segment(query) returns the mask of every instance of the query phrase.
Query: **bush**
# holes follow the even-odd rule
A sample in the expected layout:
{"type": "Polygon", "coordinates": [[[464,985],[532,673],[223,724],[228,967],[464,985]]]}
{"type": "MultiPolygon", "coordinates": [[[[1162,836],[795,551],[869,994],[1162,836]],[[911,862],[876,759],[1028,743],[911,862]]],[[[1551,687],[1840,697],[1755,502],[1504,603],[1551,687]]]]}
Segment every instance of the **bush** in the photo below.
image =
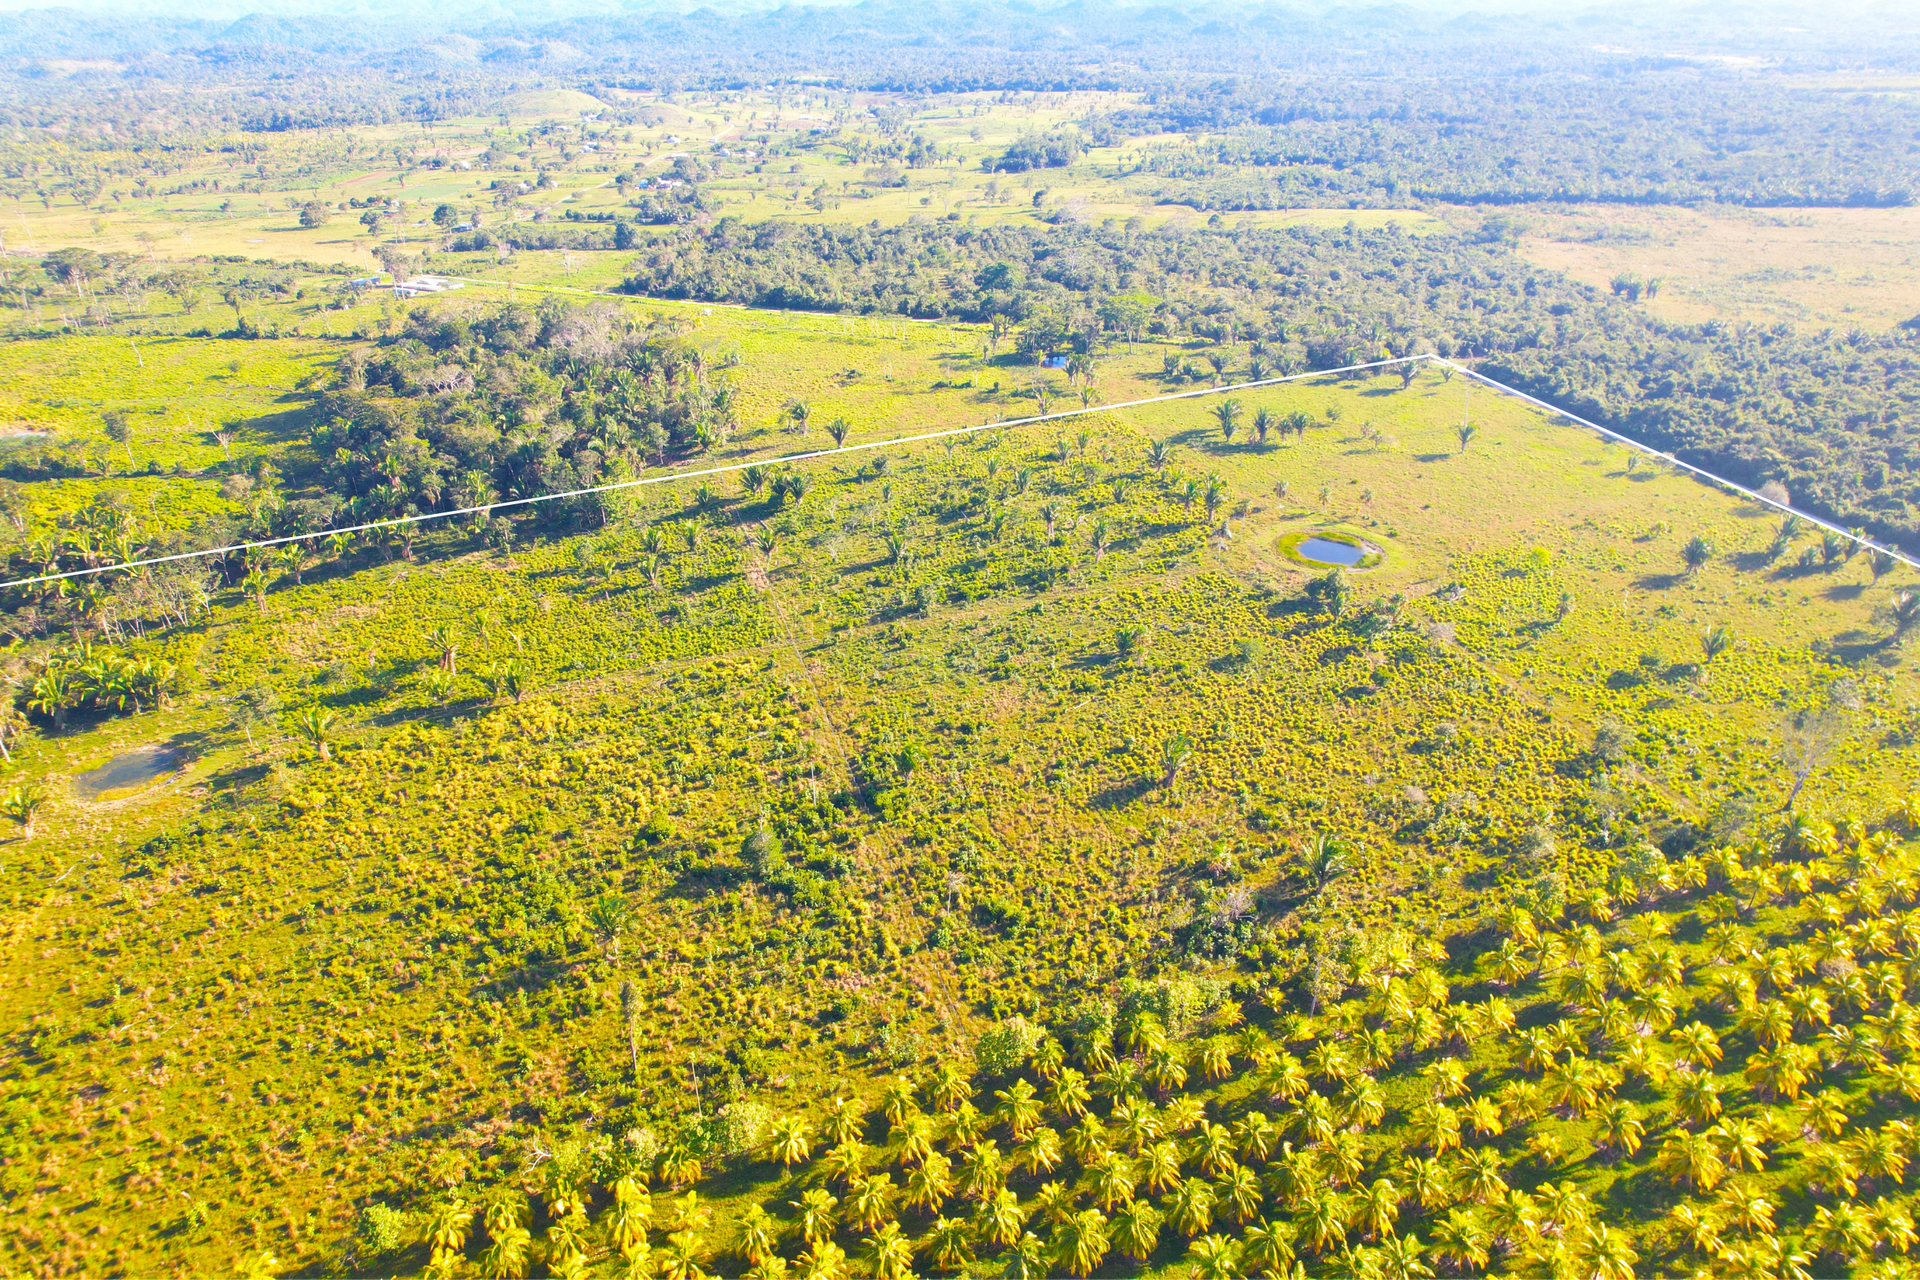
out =
{"type": "Polygon", "coordinates": [[[356,1231],[357,1238],[365,1251],[375,1254],[391,1253],[401,1247],[407,1236],[407,1220],[404,1214],[383,1204],[373,1203],[361,1209],[356,1231]]]}
{"type": "Polygon", "coordinates": [[[975,1058],[980,1071],[989,1076],[1006,1076],[1019,1069],[1029,1058],[1039,1042],[1042,1030],[1017,1015],[1002,1020],[980,1037],[975,1048],[975,1058]]]}

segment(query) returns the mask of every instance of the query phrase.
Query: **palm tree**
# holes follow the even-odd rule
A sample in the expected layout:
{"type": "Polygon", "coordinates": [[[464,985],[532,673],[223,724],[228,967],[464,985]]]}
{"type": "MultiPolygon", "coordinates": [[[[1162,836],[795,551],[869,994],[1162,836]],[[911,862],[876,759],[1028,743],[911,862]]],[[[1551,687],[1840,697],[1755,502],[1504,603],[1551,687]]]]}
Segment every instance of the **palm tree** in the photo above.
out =
{"type": "Polygon", "coordinates": [[[1053,1257],[1069,1274],[1078,1277],[1091,1276],[1109,1250],[1109,1238],[1106,1227],[1107,1219],[1098,1210],[1086,1209],[1056,1226],[1051,1239],[1053,1257]]]}
{"type": "Polygon", "coordinates": [[[1157,473],[1162,473],[1172,460],[1171,450],[1165,441],[1155,440],[1148,446],[1146,458],[1149,466],[1157,473]]]}
{"type": "Polygon", "coordinates": [[[800,1225],[802,1234],[809,1244],[816,1245],[823,1241],[830,1241],[836,1229],[838,1200],[823,1188],[814,1188],[803,1192],[801,1201],[792,1202],[792,1207],[801,1210],[800,1225]]]}
{"type": "Polygon", "coordinates": [[[1018,1195],[1012,1190],[1001,1188],[989,1199],[982,1201],[979,1213],[980,1230],[984,1238],[1002,1247],[1010,1246],[1022,1237],[1027,1219],[1027,1213],[1020,1205],[1018,1195]]]}
{"type": "Polygon", "coordinates": [[[1224,483],[1216,476],[1209,476],[1202,500],[1209,521],[1213,520],[1226,501],[1227,495],[1224,483]]]}
{"type": "Polygon", "coordinates": [[[450,675],[456,674],[456,662],[459,644],[458,636],[452,627],[442,624],[430,630],[427,637],[431,646],[436,652],[438,668],[450,675]]]}
{"type": "Polygon", "coordinates": [[[1048,1091],[1048,1101],[1064,1118],[1075,1119],[1085,1114],[1087,1103],[1092,1099],[1083,1074],[1075,1069],[1062,1067],[1057,1073],[1048,1091]]]}
{"type": "Polygon", "coordinates": [[[1888,613],[1895,626],[1893,642],[1898,644],[1916,624],[1920,624],[1920,594],[1904,590],[1895,594],[1888,608],[1888,613]]]}
{"type": "Polygon", "coordinates": [[[33,837],[38,816],[48,802],[49,794],[41,783],[28,781],[15,785],[0,803],[0,813],[21,828],[21,839],[29,842],[33,837]]]}
{"type": "Polygon", "coordinates": [[[1195,1280],[1237,1280],[1242,1274],[1241,1268],[1242,1244],[1225,1235],[1211,1234],[1190,1242],[1186,1257],[1191,1264],[1187,1274],[1195,1280]]]}
{"type": "Polygon", "coordinates": [[[795,1164],[807,1161],[813,1149],[813,1140],[810,1128],[803,1116],[789,1116],[775,1119],[770,1126],[769,1150],[782,1164],[788,1170],[795,1164]]]}
{"type": "Polygon", "coordinates": [[[1180,770],[1193,751],[1193,740],[1186,733],[1174,733],[1163,742],[1161,752],[1162,776],[1159,784],[1163,789],[1171,786],[1180,770]]]}
{"type": "MultiPolygon", "coordinates": [[[[762,1267],[776,1252],[776,1244],[781,1229],[778,1221],[758,1202],[748,1207],[741,1220],[740,1239],[737,1250],[754,1268],[762,1267]]],[[[628,1246],[615,1238],[613,1242],[623,1255],[628,1254],[628,1246]]]]}
{"type": "Polygon", "coordinates": [[[850,1190],[867,1170],[867,1148],[856,1139],[839,1143],[829,1150],[821,1159],[821,1169],[830,1179],[840,1182],[843,1188],[850,1190]]]}
{"type": "Polygon", "coordinates": [[[1006,1123],[1016,1140],[1023,1139],[1040,1121],[1041,1103],[1032,1084],[1024,1078],[1018,1078],[1007,1089],[996,1091],[995,1096],[1001,1103],[994,1113],[995,1121],[1006,1123]]]}
{"type": "Polygon", "coordinates": [[[1257,1216],[1262,1206],[1263,1197],[1259,1179],[1252,1169],[1242,1165],[1237,1165],[1227,1171],[1220,1185],[1220,1192],[1227,1203],[1231,1205],[1236,1221],[1243,1224],[1257,1216]]]}
{"type": "Polygon", "coordinates": [[[1379,1252],[1385,1274],[1410,1280],[1433,1276],[1434,1272],[1423,1260],[1425,1248],[1416,1236],[1397,1237],[1389,1234],[1380,1241],[1379,1252]]]}
{"type": "Polygon", "coordinates": [[[877,1173],[854,1181],[846,1205],[848,1223],[862,1230],[874,1230],[887,1219],[892,1210],[894,1194],[890,1174],[877,1173]]]}
{"type": "Polygon", "coordinates": [[[1691,578],[1710,562],[1715,553],[1715,546],[1703,535],[1695,535],[1682,547],[1680,555],[1687,568],[1687,576],[1691,578]]]}
{"type": "Polygon", "coordinates": [[[801,1275],[808,1280],[846,1280],[848,1273],[845,1252],[829,1238],[813,1242],[811,1248],[797,1260],[801,1275]]]}
{"type": "Polygon", "coordinates": [[[1322,1255],[1346,1242],[1347,1217],[1345,1203],[1341,1197],[1331,1192],[1317,1192],[1306,1198],[1296,1218],[1305,1228],[1314,1251],[1322,1255]]]}
{"type": "Polygon", "coordinates": [[[1214,1203],[1213,1187],[1205,1179],[1197,1176],[1189,1176],[1176,1186],[1169,1206],[1175,1226],[1187,1237],[1192,1238],[1205,1232],[1212,1222],[1214,1203]]]}
{"type": "Polygon", "coordinates": [[[1104,520],[1099,520],[1095,525],[1091,535],[1090,545],[1094,553],[1096,563],[1100,562],[1113,544],[1113,537],[1110,525],[1104,520]]]}
{"type": "Polygon", "coordinates": [[[1456,434],[1459,441],[1459,450],[1464,453],[1468,448],[1471,442],[1479,434],[1479,429],[1475,424],[1466,423],[1456,428],[1456,434]]]}
{"type": "Polygon", "coordinates": [[[336,721],[335,713],[315,705],[310,705],[293,714],[290,723],[295,733],[310,745],[323,763],[331,760],[332,729],[336,721]]]}
{"type": "Polygon", "coordinates": [[[898,1222],[889,1221],[866,1241],[863,1253],[864,1273],[878,1280],[906,1280],[912,1273],[913,1243],[905,1237],[898,1222]]]}
{"type": "Polygon", "coordinates": [[[1252,425],[1257,445],[1264,447],[1270,434],[1279,424],[1279,420],[1269,409],[1262,407],[1256,411],[1252,425]]]}
{"type": "Polygon", "coordinates": [[[1872,578],[1872,584],[1877,586],[1879,580],[1896,567],[1898,562],[1893,553],[1882,548],[1876,547],[1870,549],[1868,563],[1872,578]]]}
{"type": "Polygon", "coordinates": [[[922,1247],[936,1268],[949,1271],[960,1270],[973,1260],[972,1236],[965,1221],[938,1217],[933,1224],[922,1247]]]}
{"type": "Polygon", "coordinates": [[[844,442],[851,430],[851,424],[843,417],[836,417],[827,424],[826,430],[833,440],[836,447],[844,446],[844,442]]]}
{"type": "Polygon", "coordinates": [[[1474,1274],[1486,1267],[1493,1242],[1492,1236],[1475,1212],[1465,1209],[1449,1210],[1447,1218],[1434,1224],[1433,1256],[1464,1273],[1474,1274]]]}
{"type": "Polygon", "coordinates": [[[698,1265],[707,1250],[699,1232],[692,1230],[681,1230],[670,1235],[662,1259],[662,1275],[668,1280],[704,1280],[705,1274],[698,1265]]]}
{"type": "Polygon", "coordinates": [[[247,573],[242,581],[243,592],[253,597],[260,613],[264,616],[266,609],[265,593],[270,583],[269,575],[261,568],[254,568],[247,573]]]}
{"type": "Polygon", "coordinates": [[[1235,1147],[1230,1130],[1223,1124],[1205,1124],[1193,1139],[1192,1154],[1201,1169],[1212,1177],[1235,1165],[1234,1151],[1235,1147]]]}
{"type": "Polygon", "coordinates": [[[1348,873],[1351,869],[1352,847],[1347,841],[1329,833],[1319,833],[1309,840],[1303,852],[1306,872],[1313,885],[1316,897],[1322,893],[1333,880],[1348,873]]]}
{"type": "Polygon", "coordinates": [[[1711,1190],[1725,1175],[1725,1166],[1718,1150],[1710,1139],[1701,1134],[1679,1133],[1668,1138],[1660,1153],[1658,1162],[1676,1182],[1687,1181],[1699,1192],[1711,1190]]]}
{"type": "Polygon", "coordinates": [[[1236,433],[1243,407],[1237,399],[1227,398],[1215,405],[1212,410],[1226,443],[1231,444],[1236,433]]]}

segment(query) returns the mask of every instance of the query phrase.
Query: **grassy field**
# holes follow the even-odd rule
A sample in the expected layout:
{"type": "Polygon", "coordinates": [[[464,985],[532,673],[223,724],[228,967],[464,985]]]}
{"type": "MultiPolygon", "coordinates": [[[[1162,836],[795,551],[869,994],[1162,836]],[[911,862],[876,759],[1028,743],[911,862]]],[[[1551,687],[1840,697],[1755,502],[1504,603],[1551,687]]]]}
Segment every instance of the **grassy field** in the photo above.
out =
{"type": "MultiPolygon", "coordinates": [[[[14,841],[3,1005],[24,1036],[9,1090],[9,1267],[200,1274],[219,1267],[418,1269],[435,1206],[490,1202],[553,1151],[582,1183],[664,1146],[720,1167],[702,1250],[718,1257],[749,1202],[800,1198],[772,1166],[732,1163],[714,1117],[819,1112],[835,1093],[874,1101],[892,1074],[965,1056],[983,1030],[1016,1013],[1058,1027],[1086,992],[1129,977],[1199,983],[1264,1026],[1301,1009],[1307,968],[1342,929],[1446,937],[1560,876],[1575,893],[1601,887],[1631,841],[1779,808],[1783,719],[1828,705],[1837,680],[1858,700],[1801,799],[1802,812],[1879,815],[1913,786],[1912,749],[1888,746],[1916,693],[1879,611],[1901,579],[1870,583],[1864,558],[1810,573],[1764,555],[1774,527],[1754,510],[1516,405],[1475,394],[1476,437],[1462,447],[1463,383],[1427,373],[1412,384],[1318,380],[1240,394],[1242,434],[1227,443],[1202,399],[803,464],[815,483],[787,503],[724,480],[705,504],[686,484],[645,488],[614,527],[570,539],[529,530],[511,557],[487,552],[453,529],[423,539],[412,564],[353,549],[253,597],[218,590],[206,615],[136,646],[180,671],[171,707],[75,722],[16,747],[18,769],[52,788],[33,839],[14,841]],[[1288,533],[1340,529],[1380,549],[1336,620],[1301,593],[1320,572],[1281,553],[1288,533]],[[181,762],[153,785],[81,800],[67,780],[144,745],[181,762]],[[1302,857],[1320,834],[1351,842],[1352,871],[1322,897],[1301,893],[1302,857]],[[1580,764],[1600,725],[1632,725],[1622,762],[1599,776],[1580,764]],[[1246,442],[1258,410],[1315,423],[1299,442],[1246,442]],[[703,532],[650,563],[644,530],[685,520],[703,532]],[[293,729],[302,708],[330,715],[327,761],[293,729]],[[1714,546],[1694,575],[1679,551],[1696,534],[1714,546]],[[1699,637],[1719,625],[1734,642],[1708,661],[1699,637]]],[[[804,396],[869,437],[1012,416],[1032,403],[931,382],[993,372],[973,331],[685,308],[700,344],[738,344],[748,430],[727,457],[740,462],[814,444],[770,427],[780,396],[804,396]]],[[[13,346],[19,417],[82,435],[97,404],[69,404],[76,371],[110,360],[129,407],[219,403],[268,423],[319,352],[310,342],[149,341],[131,373],[113,339],[70,338],[13,346]]],[[[189,415],[158,412],[134,449],[192,471],[221,453],[189,415]]],[[[1101,364],[1100,400],[1152,391],[1156,349],[1101,364]]],[[[1614,1175],[1605,1164],[1546,1162],[1515,1184],[1565,1176],[1597,1201],[1614,1175]]],[[[286,449],[288,438],[251,426],[235,448],[286,449]]],[[[1174,1268],[1184,1244],[1170,1234],[1142,1268],[1174,1268]]],[[[1037,1176],[1011,1184],[1025,1206],[1043,1193],[1037,1176]]]]}
{"type": "MultiPolygon", "coordinates": [[[[624,251],[450,252],[427,216],[442,201],[489,224],[631,210],[613,175],[719,156],[708,212],[754,220],[1205,220],[1128,185],[1136,141],[1059,171],[990,176],[979,162],[1024,136],[1121,102],[1110,95],[948,95],[917,102],[813,90],[693,98],[533,89],[478,118],[401,129],[234,136],[90,207],[17,202],[5,247],[35,259],[55,244],[197,262],[192,286],[103,293],[80,277],[16,299],[0,360],[0,532],[21,571],[256,534],[360,465],[354,520],[399,482],[422,432],[493,434],[500,456],[639,467],[650,482],[592,508],[492,507],[502,519],[313,541],[309,553],[16,593],[6,654],[0,985],[0,1271],[41,1275],[908,1275],[1906,1274],[1919,1041],[1909,1004],[1920,695],[1905,645],[1919,617],[1912,574],[1434,367],[1113,407],[1196,387],[1168,368],[1220,356],[1229,382],[1264,355],[1241,344],[1116,339],[1072,371],[1039,368],[985,328],[615,298],[624,251]],[[503,302],[594,307],[595,349],[482,340],[503,302]],[[348,286],[384,245],[466,282],[426,302],[348,286]],[[641,418],[726,403],[725,431],[639,447],[641,418]],[[883,161],[879,149],[918,134],[938,154],[919,168],[883,161]],[[1365,558],[1347,572],[1301,557],[1313,538],[1365,558]],[[388,409],[413,416],[375,444],[351,433],[388,409]],[[376,234],[357,220],[376,196],[408,206],[376,234]],[[406,367],[369,385],[365,356],[406,367]]],[[[1657,274],[1657,315],[1881,326],[1904,318],[1910,211],[1525,210],[1524,254],[1591,283],[1657,274]]],[[[1480,229],[1485,211],[1301,209],[1223,216],[1224,224],[1480,229]]],[[[500,500],[479,472],[435,476],[433,508],[500,500]]]]}
{"type": "MultiPolygon", "coordinates": [[[[1622,274],[1660,280],[1659,294],[1646,305],[1659,317],[1683,324],[1716,319],[1786,322],[1805,327],[1884,329],[1913,318],[1920,260],[1920,209],[1711,209],[1621,207],[1609,209],[1529,209],[1520,249],[1530,260],[1603,289],[1622,274]]],[[[1477,221],[1480,214],[1460,211],[1448,216],[1459,226],[1477,221]]]]}

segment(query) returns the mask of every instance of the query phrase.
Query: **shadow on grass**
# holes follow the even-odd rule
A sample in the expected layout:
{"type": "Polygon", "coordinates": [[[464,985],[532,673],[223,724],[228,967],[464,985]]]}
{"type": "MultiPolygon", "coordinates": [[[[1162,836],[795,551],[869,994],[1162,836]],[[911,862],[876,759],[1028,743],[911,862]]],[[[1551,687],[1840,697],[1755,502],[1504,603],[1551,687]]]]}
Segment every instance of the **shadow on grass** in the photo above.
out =
{"type": "Polygon", "coordinates": [[[1151,777],[1141,776],[1108,787],[1092,795],[1085,804],[1087,808],[1098,811],[1107,811],[1123,808],[1156,790],[1157,780],[1151,777]]]}

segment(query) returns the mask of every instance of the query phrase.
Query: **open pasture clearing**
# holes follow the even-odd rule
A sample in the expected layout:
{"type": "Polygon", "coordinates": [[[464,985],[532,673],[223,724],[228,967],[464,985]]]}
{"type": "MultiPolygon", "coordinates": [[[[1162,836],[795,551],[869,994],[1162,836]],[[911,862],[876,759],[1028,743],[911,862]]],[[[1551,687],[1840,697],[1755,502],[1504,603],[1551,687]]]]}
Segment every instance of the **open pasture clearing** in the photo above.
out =
{"type": "MultiPolygon", "coordinates": [[[[1654,314],[1672,322],[1701,323],[1710,320],[1788,322],[1796,326],[1883,329],[1913,318],[1920,306],[1920,208],[1866,209],[1776,209],[1589,207],[1536,206],[1519,216],[1528,224],[1519,248],[1530,260],[1604,290],[1620,274],[1659,279],[1659,294],[1645,303],[1654,314]]],[[[1485,215],[1456,209],[1446,215],[1459,226],[1476,222],[1485,215]]]]}
{"type": "MultiPolygon", "coordinates": [[[[1560,875],[1571,890],[1604,885],[1621,846],[1778,806],[1780,723],[1848,680],[1860,704],[1807,788],[1806,811],[1878,813],[1911,785],[1911,676],[1875,609],[1900,579],[1869,585],[1862,560],[1810,573],[1764,557],[1772,529],[1745,506],[1476,390],[1471,442],[1458,440],[1463,383],[1312,382],[1246,394],[1232,443],[1203,399],[859,457],[813,461],[801,495],[649,489],[613,528],[491,555],[450,530],[420,540],[417,563],[327,563],[148,643],[193,674],[170,708],[76,724],[21,747],[21,764],[56,788],[39,833],[10,856],[38,887],[9,910],[14,949],[0,1003],[33,1037],[9,1106],[35,1133],[34,1199],[8,1238],[65,1270],[205,1271],[244,1248],[315,1266],[343,1256],[364,1197],[421,1215],[451,1194],[488,1195],[539,1149],[629,1155],[592,1135],[634,1130],[724,1161],[727,1135],[687,1118],[689,1097],[810,1113],[833,1091],[873,1098],[886,1074],[964,1051],[985,1022],[1016,1011],[1051,1021],[1087,991],[1127,974],[1171,974],[1265,1019],[1300,1006],[1299,983],[1331,924],[1442,935],[1560,875]],[[1288,530],[1325,524],[1354,530],[1386,551],[1380,568],[1350,577],[1338,613],[1272,545],[1288,530]],[[145,742],[189,756],[184,777],[104,814],[63,795],[62,779],[145,742]],[[1353,842],[1353,871],[1326,900],[1307,891],[1300,851],[1319,833],[1353,842]],[[331,714],[329,763],[295,743],[283,712],[243,724],[244,701],[331,714]],[[1247,443],[1258,410],[1314,423],[1298,443],[1247,443]],[[697,544],[648,560],[645,528],[697,526],[697,544]],[[1617,764],[1582,763],[1608,720],[1627,728],[1617,764]],[[1715,552],[1693,576],[1678,552],[1697,533],[1715,552]],[[1717,624],[1734,642],[1709,659],[1699,636],[1717,624]],[[521,697],[486,691],[511,662],[521,697]]],[[[747,1199],[769,1198],[777,1169],[759,1163],[702,1188],[723,1224],[704,1248],[724,1248],[747,1199]]]]}

